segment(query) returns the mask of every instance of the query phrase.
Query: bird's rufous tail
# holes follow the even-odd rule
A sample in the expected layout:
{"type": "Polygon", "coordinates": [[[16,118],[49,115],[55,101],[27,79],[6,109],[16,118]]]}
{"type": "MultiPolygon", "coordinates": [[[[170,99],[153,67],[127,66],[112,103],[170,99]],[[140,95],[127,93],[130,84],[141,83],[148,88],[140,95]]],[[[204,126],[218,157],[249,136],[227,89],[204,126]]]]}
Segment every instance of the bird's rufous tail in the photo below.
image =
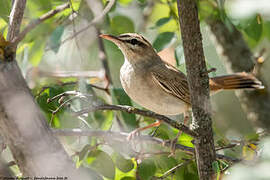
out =
{"type": "Polygon", "coordinates": [[[224,89],[224,90],[237,89],[263,89],[264,87],[260,81],[251,74],[250,74],[243,72],[241,73],[237,73],[229,75],[219,76],[211,78],[210,77],[209,83],[211,91],[216,91],[224,89]]]}

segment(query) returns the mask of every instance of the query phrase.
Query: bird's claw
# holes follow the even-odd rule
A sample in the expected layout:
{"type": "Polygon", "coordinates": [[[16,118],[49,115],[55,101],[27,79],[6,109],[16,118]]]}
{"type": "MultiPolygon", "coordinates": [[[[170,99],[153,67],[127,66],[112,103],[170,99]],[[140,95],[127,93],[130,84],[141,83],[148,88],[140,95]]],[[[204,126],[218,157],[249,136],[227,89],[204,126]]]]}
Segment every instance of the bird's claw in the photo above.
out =
{"type": "Polygon", "coordinates": [[[127,137],[127,141],[131,141],[133,139],[140,134],[139,133],[139,132],[136,128],[134,131],[130,132],[128,136],[127,137]]]}

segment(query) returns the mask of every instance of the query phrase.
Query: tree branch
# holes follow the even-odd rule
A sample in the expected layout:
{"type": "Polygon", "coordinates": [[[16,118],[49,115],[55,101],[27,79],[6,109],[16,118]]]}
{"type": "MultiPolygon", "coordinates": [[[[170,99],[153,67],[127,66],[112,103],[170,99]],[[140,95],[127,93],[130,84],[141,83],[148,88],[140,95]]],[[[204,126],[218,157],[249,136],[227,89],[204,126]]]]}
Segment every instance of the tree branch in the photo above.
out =
{"type": "Polygon", "coordinates": [[[209,93],[209,79],[206,66],[205,61],[202,43],[202,39],[201,35],[196,2],[195,0],[177,0],[179,18],[185,58],[187,72],[187,76],[191,98],[192,109],[193,115],[192,128],[198,135],[195,139],[194,143],[195,147],[197,165],[198,169],[198,173],[201,180],[207,180],[211,179],[214,175],[214,171],[212,167],[212,163],[216,160],[216,156],[214,146],[213,133],[212,128],[211,111],[209,93]]]}
{"type": "Polygon", "coordinates": [[[110,10],[113,6],[115,2],[115,0],[110,0],[106,7],[104,9],[100,14],[100,15],[95,17],[89,24],[75,33],[71,36],[67,38],[61,42],[61,45],[68,41],[72,39],[81,33],[85,31],[92,26],[98,24],[103,18],[110,10]]]}
{"type": "Polygon", "coordinates": [[[26,0],[14,0],[13,3],[12,9],[10,15],[9,26],[9,30],[7,35],[7,39],[8,41],[12,41],[15,37],[16,38],[20,31],[20,27],[23,17],[24,11],[26,4],[26,0]]]}
{"type": "Polygon", "coordinates": [[[33,68],[28,72],[27,76],[31,76],[31,72],[32,73],[36,76],[47,77],[64,78],[72,78],[70,77],[77,78],[94,78],[104,79],[105,73],[104,75],[104,71],[99,70],[97,71],[50,71],[44,71],[37,68],[33,68]]]}
{"type": "Polygon", "coordinates": [[[122,111],[124,112],[137,114],[163,121],[175,128],[191,136],[196,137],[197,135],[197,133],[196,133],[188,128],[188,127],[181,123],[179,123],[167,117],[150,111],[142,110],[130,106],[118,105],[111,105],[105,104],[103,105],[102,105],[86,108],[82,110],[75,113],[74,112],[74,116],[78,116],[83,114],[99,110],[111,110],[122,111]]]}
{"type": "MultiPolygon", "coordinates": [[[[100,59],[102,64],[102,68],[105,72],[106,87],[108,88],[110,84],[111,86],[112,84],[112,80],[110,70],[109,68],[107,56],[105,50],[104,44],[102,39],[99,35],[101,34],[100,29],[98,26],[98,24],[95,24],[95,26],[97,33],[98,42],[99,50],[99,55],[98,53],[99,59],[100,59]]],[[[94,19],[99,16],[100,16],[100,12],[101,14],[103,10],[103,6],[101,1],[99,0],[86,0],[86,2],[89,8],[94,16],[94,19]]],[[[101,20],[103,19],[105,18],[101,18],[101,20]]],[[[111,3],[113,3],[112,1],[111,3]]]]}
{"type": "Polygon", "coordinates": [[[100,34],[101,34],[99,29],[97,28],[96,28],[98,32],[97,35],[98,39],[99,51],[99,59],[101,60],[103,69],[105,72],[105,79],[107,80],[107,84],[106,87],[108,88],[109,85],[112,85],[113,82],[112,81],[111,75],[108,62],[107,56],[105,50],[104,44],[102,38],[101,40],[100,34]]]}
{"type": "MultiPolygon", "coordinates": [[[[30,22],[21,33],[12,40],[13,46],[17,46],[17,45],[27,34],[28,33],[44,21],[52,17],[58,13],[70,7],[70,5],[69,3],[65,3],[65,4],[58,6],[53,10],[50,11],[43,15],[39,18],[30,22]]],[[[26,0],[22,0],[24,1],[26,0]]]]}
{"type": "Polygon", "coordinates": [[[1,133],[5,139],[12,153],[15,160],[24,176],[67,176],[72,178],[81,177],[78,179],[86,179],[84,175],[80,175],[67,155],[59,141],[54,137],[46,122],[46,120],[34,100],[26,84],[15,60],[10,62],[0,64],[0,121],[0,127],[1,133]]]}
{"type": "MultiPolygon", "coordinates": [[[[128,133],[120,132],[107,131],[97,130],[92,130],[72,129],[52,129],[53,133],[57,136],[79,136],[77,137],[84,136],[102,138],[108,141],[109,142],[116,141],[127,144],[127,138],[129,134],[128,133]]],[[[133,140],[139,143],[153,143],[161,145],[163,145],[169,148],[171,147],[171,143],[169,141],[165,141],[159,138],[154,137],[146,135],[141,135],[139,136],[135,136],[133,140]]],[[[242,160],[235,158],[226,156],[221,154],[217,154],[217,158],[220,159],[234,163],[240,162],[242,160]]],[[[184,151],[190,153],[194,154],[194,149],[190,147],[179,144],[176,144],[176,149],[184,151]]]]}

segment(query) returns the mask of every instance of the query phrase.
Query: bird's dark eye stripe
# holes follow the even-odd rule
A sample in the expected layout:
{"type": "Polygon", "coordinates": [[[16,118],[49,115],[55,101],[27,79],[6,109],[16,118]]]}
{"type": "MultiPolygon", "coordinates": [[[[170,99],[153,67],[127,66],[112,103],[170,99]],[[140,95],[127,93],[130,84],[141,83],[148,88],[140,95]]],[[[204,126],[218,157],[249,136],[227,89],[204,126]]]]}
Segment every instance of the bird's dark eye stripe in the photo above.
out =
{"type": "Polygon", "coordinates": [[[136,39],[128,39],[130,40],[126,40],[124,41],[133,45],[139,45],[144,44],[136,39]]]}

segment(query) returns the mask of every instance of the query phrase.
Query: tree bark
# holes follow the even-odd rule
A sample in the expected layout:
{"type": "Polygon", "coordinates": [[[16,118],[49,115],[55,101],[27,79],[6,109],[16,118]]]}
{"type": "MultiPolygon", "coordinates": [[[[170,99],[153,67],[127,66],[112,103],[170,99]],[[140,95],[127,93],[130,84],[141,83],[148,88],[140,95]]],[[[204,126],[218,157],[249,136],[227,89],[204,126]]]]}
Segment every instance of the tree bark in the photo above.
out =
{"type": "MultiPolygon", "coordinates": [[[[0,60],[0,127],[1,133],[12,153],[14,159],[24,177],[50,177],[54,178],[59,177],[66,177],[69,179],[89,179],[86,174],[81,171],[76,170],[75,166],[56,137],[54,137],[52,132],[48,126],[46,120],[41,112],[32,95],[24,79],[15,59],[14,47],[10,47],[1,47],[4,52],[4,58],[0,60]]],[[[14,0],[13,7],[11,13],[8,39],[11,40],[18,35],[23,15],[24,8],[16,8],[19,7],[25,7],[26,0],[14,0]]]]}
{"type": "MultiPolygon", "coordinates": [[[[217,51],[220,56],[224,61],[226,66],[226,69],[229,73],[246,71],[244,72],[250,72],[254,69],[255,63],[255,58],[253,54],[244,40],[241,33],[236,28],[233,24],[224,24],[219,18],[210,17],[206,20],[214,36],[215,42],[217,46],[217,51]]],[[[270,107],[270,88],[262,75],[259,73],[255,75],[261,80],[266,89],[262,90],[256,90],[250,91],[244,90],[235,92],[240,101],[241,105],[247,116],[247,119],[253,122],[254,126],[269,130],[270,128],[270,122],[269,124],[270,115],[269,111],[270,107]]]]}
{"type": "Polygon", "coordinates": [[[0,69],[0,125],[1,133],[4,137],[7,144],[11,151],[16,162],[24,176],[52,176],[54,177],[59,176],[72,178],[87,179],[82,176],[84,175],[79,175],[79,171],[76,170],[72,162],[64,150],[62,146],[56,137],[54,137],[52,132],[49,128],[46,121],[29,90],[15,60],[8,62],[3,62],[6,60],[1,60],[0,69]]]}
{"type": "Polygon", "coordinates": [[[200,25],[198,17],[198,13],[196,4],[195,0],[178,0],[177,2],[178,6],[179,20],[180,21],[181,33],[183,43],[186,66],[187,72],[187,77],[191,96],[192,110],[193,114],[192,127],[194,131],[198,133],[198,137],[195,138],[195,148],[196,158],[199,176],[201,180],[207,180],[211,179],[214,175],[214,171],[212,167],[212,163],[216,160],[216,155],[215,153],[213,136],[211,114],[211,110],[209,94],[209,79],[206,67],[202,43],[202,38],[200,30],[200,25]]]}
{"type": "Polygon", "coordinates": [[[12,9],[10,14],[9,29],[7,36],[7,40],[10,41],[18,35],[20,31],[20,27],[22,20],[26,3],[26,0],[14,0],[12,4],[13,4],[12,9]]]}

